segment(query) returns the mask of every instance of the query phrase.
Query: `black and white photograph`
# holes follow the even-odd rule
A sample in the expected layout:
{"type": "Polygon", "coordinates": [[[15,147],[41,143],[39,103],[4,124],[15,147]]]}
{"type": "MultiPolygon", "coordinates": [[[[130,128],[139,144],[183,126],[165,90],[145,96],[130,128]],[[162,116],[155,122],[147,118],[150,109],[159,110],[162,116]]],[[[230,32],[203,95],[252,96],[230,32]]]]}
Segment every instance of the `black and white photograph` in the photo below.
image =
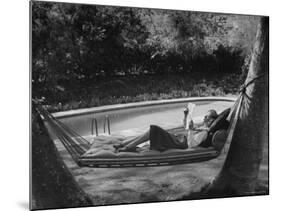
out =
{"type": "Polygon", "coordinates": [[[259,15],[226,13],[168,9],[157,8],[99,5],[94,2],[90,4],[42,1],[30,1],[30,117],[30,210],[68,208],[178,201],[249,196],[269,196],[269,16],[259,15]]]}

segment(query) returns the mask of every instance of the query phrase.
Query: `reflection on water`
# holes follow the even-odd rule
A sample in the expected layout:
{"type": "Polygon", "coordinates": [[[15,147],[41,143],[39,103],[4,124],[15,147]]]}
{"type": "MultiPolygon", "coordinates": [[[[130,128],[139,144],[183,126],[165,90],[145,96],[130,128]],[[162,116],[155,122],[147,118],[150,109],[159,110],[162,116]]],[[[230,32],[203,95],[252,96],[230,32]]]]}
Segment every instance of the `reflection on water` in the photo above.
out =
{"type": "MultiPolygon", "coordinates": [[[[110,120],[110,127],[111,133],[118,133],[121,131],[143,131],[149,128],[150,125],[153,124],[158,125],[164,128],[174,127],[182,124],[183,114],[183,109],[187,103],[177,103],[175,104],[168,104],[137,108],[131,108],[123,110],[119,110],[101,113],[93,114],[88,114],[76,116],[68,117],[60,119],[63,123],[69,126],[75,130],[79,134],[83,136],[87,136],[92,134],[92,122],[93,118],[97,119],[98,130],[99,134],[104,133],[105,117],[108,116],[110,120]]],[[[194,108],[193,117],[195,120],[201,119],[208,110],[215,109],[218,113],[234,104],[231,102],[227,102],[199,102],[194,104],[198,105],[194,108]]],[[[95,129],[93,126],[93,132],[95,135],[95,129]]],[[[107,124],[106,126],[106,134],[107,132],[107,124]]]]}

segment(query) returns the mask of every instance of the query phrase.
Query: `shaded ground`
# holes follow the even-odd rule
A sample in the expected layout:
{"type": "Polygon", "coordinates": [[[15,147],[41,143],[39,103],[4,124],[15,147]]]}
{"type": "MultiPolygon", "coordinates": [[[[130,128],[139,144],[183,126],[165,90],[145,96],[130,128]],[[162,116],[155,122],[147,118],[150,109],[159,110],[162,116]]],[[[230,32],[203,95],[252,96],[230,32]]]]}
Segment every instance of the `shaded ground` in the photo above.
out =
{"type": "Polygon", "coordinates": [[[264,193],[269,194],[269,143],[267,142],[265,142],[264,150],[263,154],[263,158],[262,162],[260,166],[260,170],[258,178],[257,186],[257,190],[256,191],[263,194],[264,193]]]}
{"type": "Polygon", "coordinates": [[[31,209],[41,209],[65,207],[88,206],[92,204],[90,198],[85,194],[74,180],[72,176],[59,156],[53,142],[52,142],[42,124],[40,125],[33,124],[32,139],[32,196],[31,209]]]}

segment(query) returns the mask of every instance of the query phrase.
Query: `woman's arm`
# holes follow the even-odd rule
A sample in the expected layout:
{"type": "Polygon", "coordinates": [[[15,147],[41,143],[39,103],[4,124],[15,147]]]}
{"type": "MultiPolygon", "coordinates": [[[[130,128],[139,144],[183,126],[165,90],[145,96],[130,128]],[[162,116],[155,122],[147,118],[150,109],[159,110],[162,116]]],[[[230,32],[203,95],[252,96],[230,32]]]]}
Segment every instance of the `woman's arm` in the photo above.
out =
{"type": "Polygon", "coordinates": [[[186,122],[187,118],[188,117],[184,116],[183,121],[183,126],[185,130],[187,127],[186,122]]]}
{"type": "Polygon", "coordinates": [[[187,124],[186,126],[187,122],[187,118],[189,111],[189,109],[187,108],[185,108],[184,111],[183,126],[186,130],[187,126],[187,124]]]}

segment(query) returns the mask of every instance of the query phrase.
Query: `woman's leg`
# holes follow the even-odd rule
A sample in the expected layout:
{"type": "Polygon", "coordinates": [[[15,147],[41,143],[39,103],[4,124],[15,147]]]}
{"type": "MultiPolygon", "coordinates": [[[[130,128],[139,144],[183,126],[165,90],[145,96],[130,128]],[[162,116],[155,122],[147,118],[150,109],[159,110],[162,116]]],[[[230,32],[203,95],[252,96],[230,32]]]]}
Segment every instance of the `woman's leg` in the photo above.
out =
{"type": "Polygon", "coordinates": [[[143,135],[143,134],[140,135],[131,137],[126,139],[122,141],[122,145],[124,146],[132,142],[136,139],[143,135]]]}
{"type": "Polygon", "coordinates": [[[136,146],[149,140],[150,132],[151,131],[148,131],[143,134],[132,139],[130,139],[123,141],[122,145],[124,145],[123,149],[124,151],[128,150],[135,149],[136,146]]]}

